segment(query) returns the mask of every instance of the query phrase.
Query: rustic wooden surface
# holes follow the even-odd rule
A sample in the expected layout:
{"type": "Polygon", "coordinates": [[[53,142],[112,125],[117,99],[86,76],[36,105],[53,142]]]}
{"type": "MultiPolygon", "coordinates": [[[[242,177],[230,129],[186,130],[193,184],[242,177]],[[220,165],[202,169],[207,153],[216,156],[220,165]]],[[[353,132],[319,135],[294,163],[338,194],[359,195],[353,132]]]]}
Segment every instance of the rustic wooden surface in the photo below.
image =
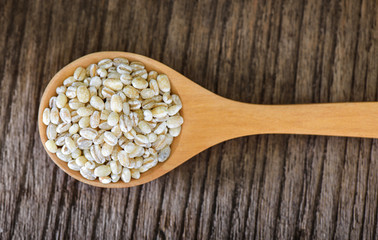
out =
{"type": "Polygon", "coordinates": [[[0,1],[0,239],[70,239],[180,239],[378,239],[378,140],[351,138],[284,135],[265,135],[245,137],[225,142],[203,152],[164,177],[145,185],[128,189],[100,189],[83,184],[66,175],[49,159],[42,146],[37,131],[37,111],[40,98],[47,83],[58,70],[71,61],[88,53],[104,50],[115,50],[135,52],[162,61],[204,87],[222,96],[244,102],[272,104],[312,103],[354,101],[377,101],[378,65],[378,4],[377,0],[345,1],[310,0],[244,1],[212,0],[199,1],[42,1],[0,1]]]}

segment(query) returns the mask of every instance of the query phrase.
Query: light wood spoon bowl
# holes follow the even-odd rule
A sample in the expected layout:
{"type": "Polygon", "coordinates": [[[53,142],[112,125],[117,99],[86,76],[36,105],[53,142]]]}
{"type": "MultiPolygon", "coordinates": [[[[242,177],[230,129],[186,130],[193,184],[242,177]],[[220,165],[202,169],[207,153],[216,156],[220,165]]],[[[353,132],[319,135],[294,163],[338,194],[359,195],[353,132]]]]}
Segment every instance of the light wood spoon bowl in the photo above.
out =
{"type": "Polygon", "coordinates": [[[195,155],[212,146],[223,141],[247,135],[262,134],[300,134],[357,137],[378,138],[378,102],[349,103],[306,104],[296,105],[262,105],[243,103],[227,99],[210,92],[162,63],[147,57],[133,53],[121,52],[97,52],[82,57],[67,65],[54,76],[46,88],[40,103],[38,121],[40,137],[43,144],[47,141],[46,128],[42,121],[43,110],[48,107],[49,99],[55,95],[56,88],[61,85],[66,78],[72,75],[75,69],[80,66],[85,67],[102,59],[109,58],[124,57],[132,61],[139,61],[145,64],[147,70],[153,70],[168,75],[171,82],[172,92],[178,94],[184,106],[180,112],[184,119],[181,133],[173,142],[171,146],[171,156],[163,163],[159,163],[154,167],[141,175],[139,180],[132,179],[128,184],[121,181],[116,183],[102,184],[98,180],[92,181],[86,179],[77,172],[68,168],[67,163],[62,161],[54,154],[47,152],[50,157],[61,169],[74,178],[80,181],[97,187],[114,188],[123,188],[135,186],[152,181],[171,171],[195,155]]]}

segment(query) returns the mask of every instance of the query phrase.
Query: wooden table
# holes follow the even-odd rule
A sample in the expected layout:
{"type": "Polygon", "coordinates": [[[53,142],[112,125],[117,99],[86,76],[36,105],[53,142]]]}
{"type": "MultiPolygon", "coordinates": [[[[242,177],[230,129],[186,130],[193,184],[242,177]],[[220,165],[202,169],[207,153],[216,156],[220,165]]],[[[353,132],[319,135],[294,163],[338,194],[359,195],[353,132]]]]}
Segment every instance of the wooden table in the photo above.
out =
{"type": "Polygon", "coordinates": [[[221,143],[203,152],[164,177],[145,185],[128,189],[100,189],[80,183],[63,172],[49,159],[42,146],[37,130],[37,110],[41,96],[48,82],[57,71],[72,60],[88,53],[105,50],[115,50],[135,52],[162,61],[204,87],[222,96],[244,102],[270,104],[377,101],[378,65],[378,4],[377,0],[345,1],[308,0],[246,1],[212,0],[204,1],[42,1],[14,1],[0,0],[0,239],[68,239],[181,239],[367,239],[378,239],[378,140],[316,136],[272,135],[249,136],[221,143]]]}

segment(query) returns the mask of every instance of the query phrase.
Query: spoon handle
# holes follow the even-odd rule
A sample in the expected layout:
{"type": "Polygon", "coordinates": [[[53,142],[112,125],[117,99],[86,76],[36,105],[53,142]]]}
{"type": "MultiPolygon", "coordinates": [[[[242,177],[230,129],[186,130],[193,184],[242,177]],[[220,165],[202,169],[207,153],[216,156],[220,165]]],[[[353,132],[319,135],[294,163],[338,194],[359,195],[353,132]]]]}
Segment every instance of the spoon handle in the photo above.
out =
{"type": "Polygon", "coordinates": [[[378,138],[378,102],[344,103],[307,104],[289,105],[260,105],[241,103],[228,100],[228,110],[224,111],[218,116],[228,120],[225,122],[224,127],[230,124],[234,125],[235,137],[240,136],[254,134],[295,134],[318,135],[355,137],[378,138]]]}
{"type": "Polygon", "coordinates": [[[262,109],[260,122],[264,123],[266,133],[284,133],[297,134],[320,135],[354,137],[378,138],[378,102],[364,102],[362,103],[335,103],[313,104],[293,105],[271,106],[265,106],[262,109]]]}

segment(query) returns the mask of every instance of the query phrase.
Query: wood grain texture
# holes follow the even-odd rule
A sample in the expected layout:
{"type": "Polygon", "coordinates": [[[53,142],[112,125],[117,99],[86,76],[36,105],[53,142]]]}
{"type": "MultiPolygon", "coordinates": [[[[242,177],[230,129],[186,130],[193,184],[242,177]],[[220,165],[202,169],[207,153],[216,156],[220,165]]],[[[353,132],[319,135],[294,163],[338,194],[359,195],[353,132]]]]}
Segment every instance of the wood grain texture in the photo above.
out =
{"type": "Polygon", "coordinates": [[[374,0],[348,1],[304,0],[231,1],[221,0],[189,1],[41,1],[16,1],[0,0],[0,145],[0,239],[49,239],[53,238],[98,239],[372,239],[378,239],[378,143],[376,139],[283,135],[260,135],[240,138],[221,143],[201,153],[169,174],[148,184],[128,189],[99,189],[78,182],[63,172],[48,158],[39,139],[37,123],[38,105],[44,89],[54,74],[65,65],[79,57],[95,51],[114,50],[135,52],[161,61],[207,89],[227,98],[256,104],[283,104],[358,101],[377,101],[378,65],[378,2],[374,0]]]}

